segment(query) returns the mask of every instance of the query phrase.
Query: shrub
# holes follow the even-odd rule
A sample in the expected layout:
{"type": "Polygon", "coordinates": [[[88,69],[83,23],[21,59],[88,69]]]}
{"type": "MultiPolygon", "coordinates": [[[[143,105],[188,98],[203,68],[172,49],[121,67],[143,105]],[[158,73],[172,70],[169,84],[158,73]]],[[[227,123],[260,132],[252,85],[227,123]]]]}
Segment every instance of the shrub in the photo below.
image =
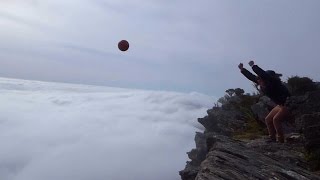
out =
{"type": "Polygon", "coordinates": [[[267,134],[266,128],[260,125],[257,121],[255,116],[251,110],[250,108],[240,107],[240,111],[241,111],[245,119],[246,123],[246,129],[245,127],[244,131],[239,131],[234,133],[233,137],[236,139],[244,140],[245,139],[251,139],[249,140],[255,139],[267,134]]]}
{"type": "Polygon", "coordinates": [[[317,86],[315,82],[313,82],[313,80],[307,77],[291,76],[293,77],[289,77],[287,81],[287,85],[289,90],[292,95],[303,95],[307,92],[309,91],[313,91],[317,89],[317,86]]]}
{"type": "Polygon", "coordinates": [[[231,98],[235,92],[235,89],[229,89],[225,91],[231,98]]]}
{"type": "Polygon", "coordinates": [[[244,90],[240,88],[236,88],[235,90],[234,88],[234,94],[235,92],[236,96],[241,96],[246,92],[244,90]]]}
{"type": "Polygon", "coordinates": [[[307,152],[305,152],[305,158],[309,164],[310,168],[312,171],[316,171],[320,170],[320,152],[318,149],[317,151],[307,152]]]}

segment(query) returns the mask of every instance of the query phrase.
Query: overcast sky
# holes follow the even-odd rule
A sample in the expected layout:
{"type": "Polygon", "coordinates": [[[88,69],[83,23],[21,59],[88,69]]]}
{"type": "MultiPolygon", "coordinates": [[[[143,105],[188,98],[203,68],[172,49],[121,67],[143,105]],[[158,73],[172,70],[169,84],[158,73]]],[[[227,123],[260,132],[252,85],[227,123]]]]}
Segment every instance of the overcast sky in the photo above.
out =
{"type": "Polygon", "coordinates": [[[243,88],[249,92],[253,91],[251,83],[241,76],[237,67],[240,61],[246,63],[253,58],[262,68],[273,69],[281,73],[286,77],[293,75],[308,76],[318,81],[320,77],[318,71],[320,56],[319,52],[320,46],[320,0],[314,0],[213,0],[191,1],[144,0],[1,0],[0,8],[0,76],[7,77],[111,86],[118,87],[193,92],[193,91],[215,96],[222,96],[225,89],[237,87],[243,88]],[[117,48],[117,42],[126,38],[130,44],[130,49],[126,52],[120,52],[117,48]]]}

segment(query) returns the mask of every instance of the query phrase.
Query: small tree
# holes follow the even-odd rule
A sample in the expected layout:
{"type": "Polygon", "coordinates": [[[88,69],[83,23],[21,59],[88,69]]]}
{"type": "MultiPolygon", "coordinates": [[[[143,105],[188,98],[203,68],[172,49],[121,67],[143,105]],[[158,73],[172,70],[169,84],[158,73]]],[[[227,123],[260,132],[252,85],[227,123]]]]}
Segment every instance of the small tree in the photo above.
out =
{"type": "Polygon", "coordinates": [[[236,95],[236,96],[240,96],[244,94],[246,92],[244,90],[240,88],[236,88],[235,90],[234,88],[234,91],[236,95]]]}
{"type": "Polygon", "coordinates": [[[235,92],[235,89],[227,89],[225,92],[231,97],[232,97],[235,92]]]}

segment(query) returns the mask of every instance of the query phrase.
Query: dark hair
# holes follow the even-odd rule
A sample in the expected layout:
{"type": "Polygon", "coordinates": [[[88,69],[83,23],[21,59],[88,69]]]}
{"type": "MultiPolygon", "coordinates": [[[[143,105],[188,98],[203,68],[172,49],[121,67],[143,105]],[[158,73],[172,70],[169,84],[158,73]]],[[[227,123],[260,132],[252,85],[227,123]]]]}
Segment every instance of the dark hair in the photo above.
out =
{"type": "MultiPolygon", "coordinates": [[[[269,70],[265,71],[266,73],[267,74],[273,79],[276,80],[281,81],[280,76],[281,78],[282,74],[279,74],[272,70],[269,70]]],[[[256,79],[257,80],[261,80],[261,77],[257,76],[256,79]]]]}
{"type": "Polygon", "coordinates": [[[279,78],[283,75],[281,74],[279,74],[272,70],[267,70],[266,73],[272,77],[279,78]]]}

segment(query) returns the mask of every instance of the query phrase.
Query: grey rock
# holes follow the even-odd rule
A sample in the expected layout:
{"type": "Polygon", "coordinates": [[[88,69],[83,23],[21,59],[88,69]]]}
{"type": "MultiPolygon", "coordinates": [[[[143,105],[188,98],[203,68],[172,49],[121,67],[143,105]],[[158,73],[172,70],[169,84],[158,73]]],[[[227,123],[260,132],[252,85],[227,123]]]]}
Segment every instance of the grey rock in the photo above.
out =
{"type": "Polygon", "coordinates": [[[205,148],[206,150],[206,136],[205,134],[200,132],[196,132],[195,139],[196,148],[205,148]]]}
{"type": "MultiPolygon", "coordinates": [[[[313,179],[315,180],[320,179],[320,177],[304,169],[292,164],[286,160],[277,158],[275,154],[280,153],[278,156],[283,158],[283,153],[289,152],[289,150],[285,148],[283,144],[278,144],[274,143],[274,145],[266,144],[263,146],[263,144],[252,143],[247,144],[243,142],[234,140],[224,136],[215,135],[210,138],[212,144],[206,159],[201,163],[200,170],[195,178],[196,180],[233,179],[243,180],[254,179],[259,179],[263,180],[276,179],[288,180],[297,179],[313,179]],[[273,147],[273,149],[279,149],[281,150],[271,152],[262,148],[259,150],[255,149],[253,144],[257,144],[257,147],[273,147]]],[[[298,163],[303,163],[303,160],[297,158],[296,160],[288,155],[287,158],[298,163]]]]}
{"type": "Polygon", "coordinates": [[[320,148],[320,112],[320,90],[315,91],[309,92],[302,96],[298,96],[290,97],[287,101],[286,106],[288,106],[292,114],[294,115],[296,127],[299,131],[305,135],[305,145],[307,150],[309,150],[317,152],[320,148]]]}
{"type": "Polygon", "coordinates": [[[268,109],[263,102],[259,102],[251,106],[251,109],[254,114],[257,115],[258,118],[262,123],[266,122],[264,121],[266,116],[268,115],[269,111],[268,109]]]}
{"type": "MultiPolygon", "coordinates": [[[[182,180],[187,180],[234,179],[285,179],[320,179],[319,175],[313,173],[309,170],[318,169],[317,164],[319,164],[319,159],[315,158],[308,162],[305,159],[305,149],[309,153],[316,156],[320,156],[320,91],[309,92],[302,96],[295,96],[288,98],[286,105],[292,113],[295,125],[291,127],[287,120],[283,127],[286,133],[286,144],[267,143],[266,139],[262,138],[244,142],[231,139],[231,135],[236,131],[240,131],[244,129],[246,124],[243,115],[229,104],[223,107],[215,107],[207,111],[208,115],[197,120],[205,127],[204,133],[197,132],[195,138],[196,148],[187,153],[191,161],[188,161],[185,169],[179,172],[182,180]]],[[[252,109],[259,118],[264,123],[265,116],[273,105],[268,98],[262,97],[257,104],[253,105],[252,109]]]]}
{"type": "Polygon", "coordinates": [[[207,152],[207,147],[206,140],[207,138],[205,133],[197,132],[196,131],[195,140],[196,148],[191,150],[190,152],[187,152],[187,154],[189,158],[191,161],[187,161],[185,169],[179,172],[180,175],[183,180],[194,180],[200,168],[200,165],[203,160],[205,160],[207,152]]]}
{"type": "Polygon", "coordinates": [[[182,180],[195,180],[196,177],[200,169],[200,166],[195,166],[190,164],[190,162],[187,162],[186,168],[184,170],[180,171],[179,170],[179,175],[180,175],[182,180]]]}
{"type": "Polygon", "coordinates": [[[265,118],[273,107],[277,106],[276,105],[271,99],[265,96],[263,96],[259,98],[259,102],[258,102],[250,107],[253,113],[257,116],[260,121],[264,123],[265,122],[265,118]]]}
{"type": "Polygon", "coordinates": [[[208,132],[213,132],[229,136],[236,130],[245,128],[244,127],[244,120],[240,118],[242,117],[241,113],[235,110],[231,109],[226,110],[226,109],[221,108],[217,108],[214,110],[212,109],[207,111],[208,115],[202,118],[198,118],[198,122],[203,125],[208,132]]]}

